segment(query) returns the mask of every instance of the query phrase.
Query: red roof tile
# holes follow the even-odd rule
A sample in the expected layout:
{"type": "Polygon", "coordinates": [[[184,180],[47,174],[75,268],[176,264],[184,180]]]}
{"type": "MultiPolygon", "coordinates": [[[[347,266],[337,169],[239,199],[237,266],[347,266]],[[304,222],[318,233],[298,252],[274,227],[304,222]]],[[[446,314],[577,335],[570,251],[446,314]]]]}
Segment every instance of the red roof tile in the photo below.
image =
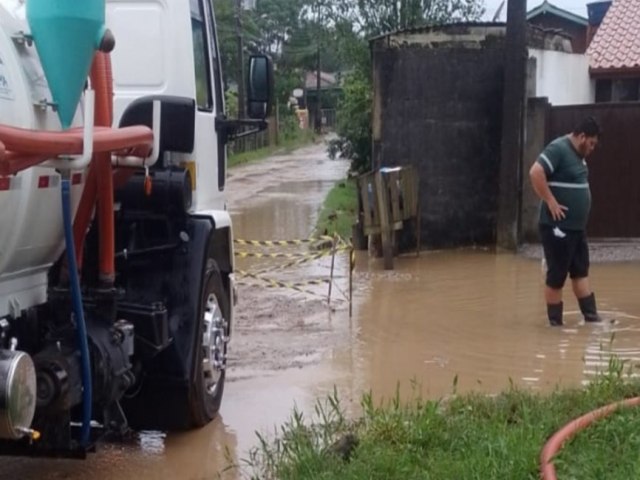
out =
{"type": "Polygon", "coordinates": [[[640,23],[640,0],[614,0],[597,31],[587,51],[590,58],[590,66],[592,70],[629,69],[640,68],[640,37],[639,33],[640,23]]]}

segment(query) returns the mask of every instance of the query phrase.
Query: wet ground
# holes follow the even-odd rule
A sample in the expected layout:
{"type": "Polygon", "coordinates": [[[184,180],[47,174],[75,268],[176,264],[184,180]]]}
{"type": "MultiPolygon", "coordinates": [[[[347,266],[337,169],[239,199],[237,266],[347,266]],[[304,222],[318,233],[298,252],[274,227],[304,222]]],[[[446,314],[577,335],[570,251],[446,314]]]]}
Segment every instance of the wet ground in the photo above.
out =
{"type": "MultiPolygon", "coordinates": [[[[624,360],[640,363],[640,242],[618,241],[594,244],[592,280],[602,313],[617,322],[604,325],[582,325],[575,300],[566,295],[565,328],[548,328],[542,299],[543,280],[539,246],[527,246],[519,256],[479,250],[423,252],[419,259],[412,255],[396,259],[394,271],[384,272],[381,261],[359,251],[354,276],[355,291],[354,314],[349,318],[348,305],[339,291],[346,289],[347,264],[342,255],[337,258],[336,274],[338,291],[334,290],[331,309],[326,305],[325,287],[311,287],[313,295],[287,290],[271,290],[249,285],[241,286],[226,388],[220,418],[200,431],[182,434],[145,433],[135,445],[101,445],[100,452],[84,462],[0,459],[0,478],[47,479],[214,479],[230,461],[240,462],[256,442],[254,431],[268,432],[287,419],[294,406],[311,413],[316,398],[330,394],[335,385],[347,410],[356,411],[361,394],[371,389],[377,398],[390,398],[398,388],[406,398],[416,391],[436,399],[460,391],[496,392],[512,383],[545,392],[560,384],[567,386],[580,385],[606,366],[612,353],[624,360]]],[[[335,181],[343,178],[348,164],[327,159],[322,144],[295,153],[232,170],[228,188],[229,203],[238,238],[265,240],[304,238],[311,233],[320,203],[335,181]]],[[[328,258],[319,262],[305,264],[283,274],[288,282],[315,279],[328,275],[328,258]]],[[[258,261],[243,258],[237,266],[254,270],[258,261]]]]}

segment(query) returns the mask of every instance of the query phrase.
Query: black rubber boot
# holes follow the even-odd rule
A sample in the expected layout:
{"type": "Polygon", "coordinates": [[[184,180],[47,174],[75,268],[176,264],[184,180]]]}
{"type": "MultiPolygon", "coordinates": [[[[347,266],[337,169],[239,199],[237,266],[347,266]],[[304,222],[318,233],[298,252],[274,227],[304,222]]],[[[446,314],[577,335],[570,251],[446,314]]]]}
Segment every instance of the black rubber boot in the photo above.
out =
{"type": "Polygon", "coordinates": [[[547,310],[549,322],[551,326],[563,326],[563,303],[561,302],[558,304],[547,304],[547,310]]]}
{"type": "Polygon", "coordinates": [[[586,322],[596,323],[598,322],[602,322],[602,318],[600,316],[597,312],[596,301],[594,293],[584,298],[578,299],[579,306],[582,313],[586,322]]]}

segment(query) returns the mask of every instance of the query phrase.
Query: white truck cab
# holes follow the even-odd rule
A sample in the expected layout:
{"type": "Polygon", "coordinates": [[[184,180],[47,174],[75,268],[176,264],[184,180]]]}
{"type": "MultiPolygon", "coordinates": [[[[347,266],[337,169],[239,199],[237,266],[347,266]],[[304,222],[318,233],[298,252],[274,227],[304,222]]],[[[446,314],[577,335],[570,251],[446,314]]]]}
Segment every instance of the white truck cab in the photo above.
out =
{"type": "Polygon", "coordinates": [[[233,315],[234,272],[232,223],[225,203],[226,145],[243,125],[263,129],[272,104],[273,70],[268,56],[251,56],[248,83],[249,119],[226,119],[221,69],[213,5],[209,0],[82,0],[0,0],[0,454],[84,457],[102,433],[123,433],[130,428],[183,429],[208,424],[221,407],[233,315]],[[74,78],[81,88],[73,92],[74,78]]]}

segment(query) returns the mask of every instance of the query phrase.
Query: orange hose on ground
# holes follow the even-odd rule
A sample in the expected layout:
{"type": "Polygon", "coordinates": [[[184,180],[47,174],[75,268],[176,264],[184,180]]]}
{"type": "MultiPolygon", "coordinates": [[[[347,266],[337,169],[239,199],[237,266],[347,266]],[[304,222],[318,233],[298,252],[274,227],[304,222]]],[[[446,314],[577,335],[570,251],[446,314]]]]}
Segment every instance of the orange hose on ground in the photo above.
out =
{"type": "Polygon", "coordinates": [[[565,442],[571,438],[577,433],[590,425],[595,421],[600,419],[612,413],[621,407],[640,406],[640,397],[633,398],[611,404],[588,413],[570,422],[563,427],[550,438],[545,445],[541,453],[541,476],[543,480],[557,480],[556,473],[552,460],[562,447],[565,442]]]}

